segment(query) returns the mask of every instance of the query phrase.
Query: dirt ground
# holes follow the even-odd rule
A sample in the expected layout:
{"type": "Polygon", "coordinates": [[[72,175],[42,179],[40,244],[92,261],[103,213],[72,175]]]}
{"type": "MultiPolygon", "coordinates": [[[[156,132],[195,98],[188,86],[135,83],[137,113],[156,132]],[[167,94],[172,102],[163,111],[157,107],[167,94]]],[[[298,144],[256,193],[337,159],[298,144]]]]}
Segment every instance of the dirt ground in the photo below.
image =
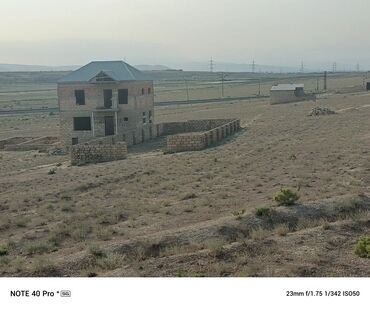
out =
{"type": "MultiPolygon", "coordinates": [[[[158,108],[155,112],[157,122],[210,118],[240,118],[243,130],[223,143],[203,151],[163,155],[161,139],[132,149],[126,160],[78,167],[71,167],[67,156],[54,156],[33,152],[0,152],[0,245],[8,252],[0,257],[0,273],[4,276],[267,276],[370,276],[370,260],[354,255],[355,245],[359,237],[370,234],[370,166],[369,162],[370,128],[370,94],[362,92],[354,94],[338,94],[324,95],[315,102],[270,105],[268,101],[244,101],[158,108]],[[298,205],[287,207],[277,206],[272,197],[283,187],[298,191],[300,198],[298,205]],[[314,106],[326,107],[338,113],[325,116],[308,116],[314,106]],[[256,208],[267,208],[267,213],[261,216],[256,214],[256,208]],[[56,167],[56,174],[49,172],[56,167]]],[[[57,117],[51,116],[38,120],[38,128],[45,126],[45,132],[57,132],[57,117]]]]}

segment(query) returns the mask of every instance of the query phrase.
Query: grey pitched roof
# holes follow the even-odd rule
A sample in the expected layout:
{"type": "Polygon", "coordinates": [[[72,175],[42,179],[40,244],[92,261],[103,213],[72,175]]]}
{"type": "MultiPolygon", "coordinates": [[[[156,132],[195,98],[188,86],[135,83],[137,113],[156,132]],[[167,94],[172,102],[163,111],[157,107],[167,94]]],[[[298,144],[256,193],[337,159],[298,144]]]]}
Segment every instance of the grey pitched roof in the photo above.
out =
{"type": "Polygon", "coordinates": [[[298,88],[304,88],[304,84],[279,84],[277,85],[272,87],[271,90],[272,91],[293,91],[297,89],[298,88]]]}
{"type": "Polygon", "coordinates": [[[64,77],[57,82],[62,83],[85,82],[90,82],[97,75],[102,72],[104,73],[116,81],[149,81],[153,79],[142,72],[130,65],[122,61],[94,61],[72,72],[64,77]]]}

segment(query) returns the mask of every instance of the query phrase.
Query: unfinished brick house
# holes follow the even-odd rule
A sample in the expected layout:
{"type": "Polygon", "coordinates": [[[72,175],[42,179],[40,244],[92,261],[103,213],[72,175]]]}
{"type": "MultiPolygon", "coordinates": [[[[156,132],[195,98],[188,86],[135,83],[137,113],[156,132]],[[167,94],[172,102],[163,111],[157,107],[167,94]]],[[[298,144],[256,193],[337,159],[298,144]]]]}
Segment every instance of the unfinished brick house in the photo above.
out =
{"type": "Polygon", "coordinates": [[[83,143],[103,137],[117,136],[128,145],[139,143],[158,135],[157,131],[158,127],[154,125],[154,108],[153,81],[142,72],[122,61],[94,61],[67,75],[58,82],[58,101],[60,113],[60,129],[61,139],[67,149],[72,145],[83,143]]]}

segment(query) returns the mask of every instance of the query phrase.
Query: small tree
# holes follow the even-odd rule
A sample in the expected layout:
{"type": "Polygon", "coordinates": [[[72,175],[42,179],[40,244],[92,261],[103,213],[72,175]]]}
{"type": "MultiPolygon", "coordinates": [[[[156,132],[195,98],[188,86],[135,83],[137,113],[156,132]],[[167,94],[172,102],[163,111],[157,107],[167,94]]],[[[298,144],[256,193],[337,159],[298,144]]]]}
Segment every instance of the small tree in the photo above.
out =
{"type": "Polygon", "coordinates": [[[280,205],[288,206],[293,205],[294,205],[297,200],[299,199],[299,195],[291,190],[289,189],[283,189],[277,193],[274,198],[275,201],[280,205]]]}
{"type": "Polygon", "coordinates": [[[8,255],[8,251],[7,247],[0,245],[0,256],[3,256],[8,255]]]}
{"type": "Polygon", "coordinates": [[[370,236],[362,236],[358,241],[356,245],[355,252],[356,255],[363,258],[370,258],[370,236]]]}

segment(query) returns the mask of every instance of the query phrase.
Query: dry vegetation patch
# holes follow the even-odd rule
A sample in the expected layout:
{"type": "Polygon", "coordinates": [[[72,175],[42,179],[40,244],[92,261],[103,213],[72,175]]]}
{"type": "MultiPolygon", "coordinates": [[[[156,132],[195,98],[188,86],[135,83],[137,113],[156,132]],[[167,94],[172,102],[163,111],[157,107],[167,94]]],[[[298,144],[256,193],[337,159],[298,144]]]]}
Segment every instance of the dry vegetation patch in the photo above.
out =
{"type": "MultiPolygon", "coordinates": [[[[369,200],[367,194],[369,186],[370,109],[347,110],[327,118],[306,117],[312,107],[311,102],[273,106],[265,102],[241,102],[159,108],[155,111],[158,121],[180,121],[193,118],[241,118],[248,128],[234,136],[226,143],[203,151],[164,155],[153,149],[131,154],[126,160],[81,167],[70,167],[66,157],[30,152],[0,152],[0,271],[2,275],[75,275],[89,276],[113,275],[196,276],[259,275],[286,276],[368,275],[368,260],[354,255],[355,247],[360,237],[369,233],[369,200]],[[301,198],[288,206],[278,206],[273,202],[276,192],[288,187],[301,198]],[[100,251],[90,249],[96,246],[100,251]]],[[[320,99],[331,109],[336,110],[364,106],[369,96],[336,96],[320,99]]]]}

